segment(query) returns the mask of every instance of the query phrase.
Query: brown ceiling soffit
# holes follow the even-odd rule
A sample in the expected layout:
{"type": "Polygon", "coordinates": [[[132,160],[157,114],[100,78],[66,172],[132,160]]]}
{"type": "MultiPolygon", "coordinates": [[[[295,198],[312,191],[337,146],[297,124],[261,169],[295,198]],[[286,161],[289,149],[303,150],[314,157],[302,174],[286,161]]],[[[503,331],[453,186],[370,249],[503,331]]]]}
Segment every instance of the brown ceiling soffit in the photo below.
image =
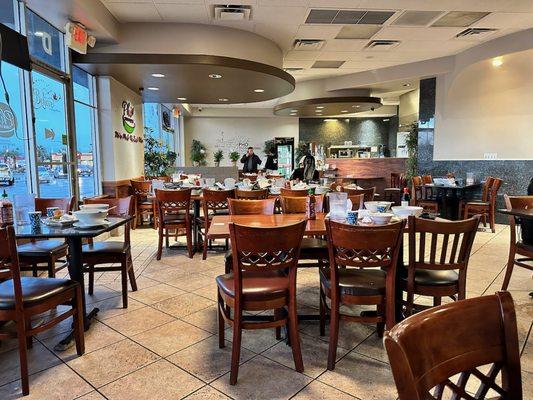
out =
{"type": "Polygon", "coordinates": [[[310,105],[318,105],[336,103],[372,103],[376,104],[376,108],[381,106],[381,99],[376,97],[356,96],[350,97],[337,97],[317,98],[301,100],[279,104],[274,107],[274,112],[280,111],[289,108],[297,108],[310,105]]]}
{"type": "Polygon", "coordinates": [[[288,82],[295,87],[295,80],[293,76],[281,69],[270,65],[242,59],[211,55],[181,54],[148,54],[126,53],[89,53],[84,55],[73,53],[73,64],[152,64],[156,65],[189,64],[222,66],[230,68],[243,69],[278,77],[288,82]]]}

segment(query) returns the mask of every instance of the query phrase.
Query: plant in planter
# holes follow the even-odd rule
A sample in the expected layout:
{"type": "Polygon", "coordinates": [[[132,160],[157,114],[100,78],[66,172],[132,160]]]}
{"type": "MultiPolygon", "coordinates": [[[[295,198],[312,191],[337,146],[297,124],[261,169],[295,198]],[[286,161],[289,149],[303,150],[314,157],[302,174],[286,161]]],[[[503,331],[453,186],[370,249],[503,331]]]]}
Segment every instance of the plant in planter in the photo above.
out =
{"type": "Polygon", "coordinates": [[[145,164],[145,176],[154,178],[168,176],[172,173],[172,170],[175,165],[177,154],[169,149],[168,146],[156,139],[148,135],[151,129],[152,128],[145,128],[146,132],[144,143],[145,148],[144,152],[145,164]]]}
{"type": "Polygon", "coordinates": [[[224,158],[222,150],[218,150],[213,154],[214,162],[216,167],[220,166],[220,163],[223,158],[224,158]]]}
{"type": "Polygon", "coordinates": [[[234,166],[236,166],[239,159],[239,153],[237,151],[233,151],[229,153],[229,158],[234,166]]]}
{"type": "Polygon", "coordinates": [[[264,147],[263,152],[267,155],[274,155],[276,152],[276,148],[275,141],[276,140],[272,139],[264,142],[264,147]]]}
{"type": "Polygon", "coordinates": [[[409,134],[406,139],[406,143],[408,154],[408,158],[406,162],[406,179],[410,180],[412,177],[417,175],[418,171],[418,162],[417,164],[418,156],[418,124],[414,122],[411,126],[409,134]]]}
{"type": "Polygon", "coordinates": [[[207,156],[205,147],[199,140],[193,139],[191,146],[190,158],[193,163],[194,166],[205,166],[206,164],[206,156],[207,156]]]}

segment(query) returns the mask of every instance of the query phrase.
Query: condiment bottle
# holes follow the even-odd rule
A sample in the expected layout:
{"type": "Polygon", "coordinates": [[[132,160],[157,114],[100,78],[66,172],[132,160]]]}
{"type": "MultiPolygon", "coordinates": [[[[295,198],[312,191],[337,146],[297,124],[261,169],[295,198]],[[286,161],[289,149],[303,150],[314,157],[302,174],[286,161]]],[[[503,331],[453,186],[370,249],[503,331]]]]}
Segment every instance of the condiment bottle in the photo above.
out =
{"type": "Polygon", "coordinates": [[[0,225],[4,226],[7,225],[13,224],[13,206],[11,202],[9,201],[7,193],[5,189],[4,190],[2,196],[0,211],[0,225]]]}
{"type": "Polygon", "coordinates": [[[314,220],[316,219],[316,199],[314,194],[311,194],[311,195],[307,197],[306,206],[306,215],[307,219],[314,220]]]}

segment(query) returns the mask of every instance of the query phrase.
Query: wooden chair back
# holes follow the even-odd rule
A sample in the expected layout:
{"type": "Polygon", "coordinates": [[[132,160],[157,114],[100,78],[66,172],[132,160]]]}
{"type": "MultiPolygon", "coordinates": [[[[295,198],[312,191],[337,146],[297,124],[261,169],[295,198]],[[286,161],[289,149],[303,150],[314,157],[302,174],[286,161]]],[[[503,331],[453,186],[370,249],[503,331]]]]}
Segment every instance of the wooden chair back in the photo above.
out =
{"type": "Polygon", "coordinates": [[[12,279],[15,301],[15,311],[19,316],[23,316],[23,306],[19,264],[18,257],[15,232],[13,226],[10,225],[4,228],[0,228],[0,281],[8,280],[12,279]]]}
{"type": "Polygon", "coordinates": [[[390,188],[399,188],[399,189],[403,188],[403,174],[399,173],[391,173],[390,186],[390,188]]]}
{"type": "Polygon", "coordinates": [[[482,189],[482,201],[487,202],[489,201],[489,192],[491,187],[494,180],[494,178],[490,176],[488,176],[487,178],[486,176],[485,182],[482,189]]]}
{"type": "Polygon", "coordinates": [[[191,198],[191,189],[169,190],[162,190],[156,189],[155,192],[158,215],[159,220],[161,225],[163,225],[165,215],[183,213],[186,221],[190,220],[190,214],[189,214],[191,198]]]}
{"type": "Polygon", "coordinates": [[[136,199],[139,200],[143,201],[149,196],[152,194],[152,181],[149,180],[141,181],[132,180],[130,181],[132,189],[132,192],[136,199]]]}
{"type": "Polygon", "coordinates": [[[270,199],[253,200],[233,199],[228,199],[229,209],[231,215],[250,215],[254,214],[269,215],[273,215],[276,201],[275,197],[270,199]]]}
{"type": "Polygon", "coordinates": [[[57,207],[65,213],[72,211],[74,207],[75,201],[75,197],[68,198],[35,198],[35,211],[41,211],[42,215],[46,217],[46,209],[49,207],[57,207]]]}
{"type": "Polygon", "coordinates": [[[249,190],[235,189],[235,198],[238,199],[246,199],[250,200],[255,199],[253,200],[262,199],[267,199],[269,195],[269,193],[268,189],[253,190],[249,190]]]}
{"type": "Polygon", "coordinates": [[[422,200],[424,199],[423,186],[422,188],[423,183],[422,178],[421,176],[413,176],[411,179],[413,189],[412,187],[413,200],[415,205],[417,204],[417,201],[422,200]]]}
{"type": "MultiPolygon", "coordinates": [[[[516,209],[533,209],[533,195],[525,196],[509,196],[506,194],[504,194],[504,198],[507,210],[516,209]]],[[[516,246],[517,241],[521,240],[519,230],[517,227],[516,218],[513,216],[509,216],[509,220],[511,233],[511,246],[516,246]]]]}
{"type": "Polygon", "coordinates": [[[485,399],[490,388],[504,399],[522,399],[522,387],[516,317],[512,298],[509,292],[499,292],[495,295],[478,297],[436,307],[421,312],[402,321],[385,334],[384,341],[400,400],[423,400],[448,398],[459,399],[485,399]],[[488,372],[482,372],[477,368],[491,363],[488,372]],[[466,391],[476,390],[476,382],[479,387],[475,395],[470,395],[466,391]],[[459,373],[459,379],[449,379],[459,373]],[[501,380],[496,378],[501,372],[501,380]]]}
{"type": "Polygon", "coordinates": [[[344,193],[345,192],[350,196],[358,195],[363,194],[364,196],[364,202],[369,201],[373,201],[376,189],[376,187],[374,187],[363,189],[352,189],[345,187],[343,189],[344,193]]]}
{"type": "Polygon", "coordinates": [[[280,188],[280,192],[281,196],[292,197],[305,197],[309,194],[307,189],[294,189],[280,188]]]}
{"type": "Polygon", "coordinates": [[[330,263],[331,277],[332,287],[338,286],[338,267],[373,268],[385,268],[393,273],[393,277],[395,272],[400,245],[399,246],[405,224],[405,220],[390,224],[377,226],[371,226],[351,225],[337,222],[326,219],[326,228],[328,236],[328,246],[330,263]]]}
{"type": "Polygon", "coordinates": [[[352,202],[352,210],[358,210],[363,208],[364,204],[364,194],[358,194],[356,195],[348,195],[348,199],[352,202]]]}
{"type": "Polygon", "coordinates": [[[432,184],[433,182],[433,180],[432,175],[423,175],[422,178],[422,183],[425,184],[432,184]]]}
{"type": "MultiPolygon", "coordinates": [[[[88,198],[84,199],[84,204],[107,204],[109,207],[108,216],[126,217],[130,217],[135,215],[134,204],[134,197],[132,196],[121,198],[88,198]]],[[[125,226],[124,234],[126,243],[130,243],[130,234],[131,222],[128,222],[125,226]]],[[[93,242],[90,239],[89,242],[93,242]]]]}
{"type": "Polygon", "coordinates": [[[494,210],[495,205],[497,198],[497,194],[503,182],[504,181],[498,178],[492,178],[492,183],[488,191],[488,197],[487,202],[488,200],[490,204],[490,208],[494,210]]]}
{"type": "Polygon", "coordinates": [[[229,209],[228,200],[230,198],[235,198],[235,190],[216,190],[204,189],[203,194],[202,205],[205,219],[209,217],[210,212],[215,213],[222,211],[225,211],[229,209]]]}
{"type": "MultiPolygon", "coordinates": [[[[284,214],[305,213],[308,199],[308,196],[304,197],[295,197],[279,196],[282,212],[284,214]]],[[[316,212],[323,212],[324,195],[315,195],[316,202],[315,207],[316,212]]]]}

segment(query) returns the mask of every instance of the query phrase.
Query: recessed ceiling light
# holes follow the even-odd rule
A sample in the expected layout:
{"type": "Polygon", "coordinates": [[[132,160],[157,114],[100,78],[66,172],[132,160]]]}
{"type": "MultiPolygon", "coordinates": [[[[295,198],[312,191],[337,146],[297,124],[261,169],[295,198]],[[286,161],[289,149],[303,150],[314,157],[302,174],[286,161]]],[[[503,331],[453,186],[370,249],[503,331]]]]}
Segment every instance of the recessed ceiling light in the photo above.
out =
{"type": "Polygon", "coordinates": [[[328,118],[329,119],[324,119],[324,122],[329,122],[338,121],[336,119],[328,118]]]}
{"type": "Polygon", "coordinates": [[[323,106],[316,106],[317,109],[322,109],[325,107],[323,106]]]}
{"type": "Polygon", "coordinates": [[[405,87],[409,87],[412,85],[410,83],[406,83],[402,85],[405,87]]]}
{"type": "Polygon", "coordinates": [[[294,109],[290,111],[292,112],[290,113],[295,113],[299,111],[295,109],[294,109]]]}
{"type": "Polygon", "coordinates": [[[500,67],[503,63],[503,58],[501,57],[497,57],[492,60],[492,65],[495,67],[500,67]]]}
{"type": "Polygon", "coordinates": [[[149,87],[146,89],[153,91],[157,91],[160,89],[157,87],[149,87]]]}
{"type": "Polygon", "coordinates": [[[219,98],[218,100],[221,102],[226,102],[229,100],[226,98],[219,98]]]}
{"type": "Polygon", "coordinates": [[[385,119],[383,119],[383,122],[387,122],[391,120],[388,118],[385,119]]]}
{"type": "Polygon", "coordinates": [[[151,74],[151,76],[157,78],[161,78],[165,77],[165,75],[160,73],[153,73],[155,74],[151,74]]]}
{"type": "Polygon", "coordinates": [[[218,79],[222,78],[222,75],[213,73],[214,74],[209,74],[209,76],[208,74],[209,78],[214,79],[218,79]]]}
{"type": "Polygon", "coordinates": [[[341,110],[341,113],[348,113],[348,110],[341,110]]]}
{"type": "Polygon", "coordinates": [[[188,99],[185,97],[178,97],[177,100],[184,101],[188,99]]]}
{"type": "Polygon", "coordinates": [[[254,89],[254,92],[257,93],[262,93],[266,90],[262,89],[254,89]]]}
{"type": "Polygon", "coordinates": [[[351,107],[356,108],[360,108],[360,105],[354,105],[351,107]]]}

